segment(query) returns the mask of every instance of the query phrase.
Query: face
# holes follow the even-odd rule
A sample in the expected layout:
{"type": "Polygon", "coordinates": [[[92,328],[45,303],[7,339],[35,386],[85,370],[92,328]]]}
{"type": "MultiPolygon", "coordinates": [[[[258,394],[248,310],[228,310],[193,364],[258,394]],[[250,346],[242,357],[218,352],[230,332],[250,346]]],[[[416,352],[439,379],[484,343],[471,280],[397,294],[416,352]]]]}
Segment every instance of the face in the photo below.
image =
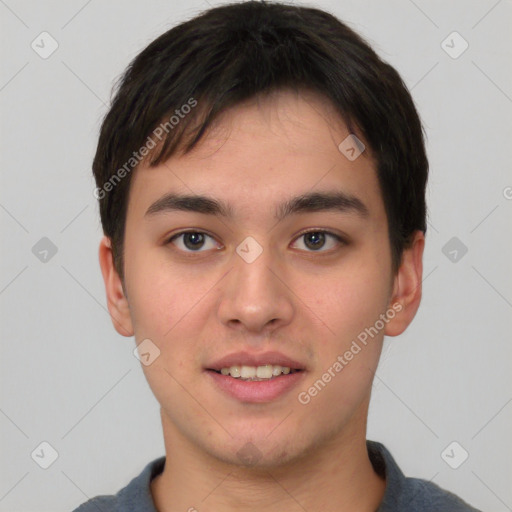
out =
{"type": "Polygon", "coordinates": [[[399,289],[398,277],[392,275],[387,220],[374,166],[368,147],[357,159],[349,159],[337,146],[350,134],[327,102],[318,96],[281,91],[267,98],[252,101],[227,112],[192,153],[172,158],[156,168],[139,168],[132,177],[125,231],[125,298],[114,299],[111,290],[109,307],[124,318],[124,334],[134,334],[137,344],[147,339],[148,364],[141,367],[161,407],[165,434],[182,439],[214,458],[236,465],[253,456],[262,467],[294,460],[316,447],[333,441],[349,432],[364,429],[371,384],[379,357],[384,333],[398,329],[399,308],[389,312],[399,289]],[[297,370],[263,381],[246,381],[217,371],[241,363],[248,367],[274,365],[259,372],[274,371],[278,364],[297,370]],[[224,210],[199,201],[180,202],[165,195],[204,196],[222,205],[224,210]],[[317,194],[298,203],[294,198],[317,194]]]}

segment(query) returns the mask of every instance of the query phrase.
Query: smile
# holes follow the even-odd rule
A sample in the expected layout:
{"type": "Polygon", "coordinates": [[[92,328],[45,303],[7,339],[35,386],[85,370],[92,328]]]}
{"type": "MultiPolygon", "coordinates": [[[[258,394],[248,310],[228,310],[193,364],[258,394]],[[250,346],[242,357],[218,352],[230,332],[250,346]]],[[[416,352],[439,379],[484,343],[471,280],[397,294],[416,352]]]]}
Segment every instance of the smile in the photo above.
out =
{"type": "Polygon", "coordinates": [[[222,368],[217,372],[223,375],[243,380],[250,380],[254,381],[271,379],[284,374],[285,375],[298,371],[298,370],[283,366],[277,365],[267,364],[259,366],[249,366],[240,364],[222,368]]]}

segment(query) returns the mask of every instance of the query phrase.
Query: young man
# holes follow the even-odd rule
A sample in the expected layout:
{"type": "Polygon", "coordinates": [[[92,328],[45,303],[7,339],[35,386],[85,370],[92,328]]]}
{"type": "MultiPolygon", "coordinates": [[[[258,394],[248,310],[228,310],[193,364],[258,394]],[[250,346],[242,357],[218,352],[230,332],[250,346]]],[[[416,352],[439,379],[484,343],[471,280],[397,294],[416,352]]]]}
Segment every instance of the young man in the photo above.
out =
{"type": "Polygon", "coordinates": [[[162,35],[136,57],[123,77],[103,124],[93,166],[104,234],[98,252],[112,320],[119,334],[135,337],[146,379],[160,404],[166,455],[153,461],[116,496],[100,496],[80,506],[76,511],[283,511],[451,511],[475,510],[461,499],[424,480],[405,478],[384,445],[366,440],[366,424],[372,383],[385,335],[398,336],[414,318],[421,300],[422,262],[426,228],[425,190],[428,167],[421,124],[412,100],[399,75],[356,34],[331,15],[317,9],[259,2],[247,2],[214,8],[162,35]]]}

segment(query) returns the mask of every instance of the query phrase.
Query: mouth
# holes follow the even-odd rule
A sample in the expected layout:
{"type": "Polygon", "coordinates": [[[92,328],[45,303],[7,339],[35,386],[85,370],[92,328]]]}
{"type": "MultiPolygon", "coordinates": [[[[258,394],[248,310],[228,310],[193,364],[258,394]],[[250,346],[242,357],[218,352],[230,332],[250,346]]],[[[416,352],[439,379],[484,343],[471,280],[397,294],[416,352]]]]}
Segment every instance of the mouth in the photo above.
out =
{"type": "Polygon", "coordinates": [[[239,403],[252,404],[269,403],[287,395],[294,388],[300,384],[307,372],[305,367],[300,363],[276,352],[269,352],[257,355],[240,352],[225,357],[207,366],[204,370],[213,388],[224,396],[239,403]]]}
{"type": "Polygon", "coordinates": [[[293,368],[286,366],[267,364],[256,366],[251,366],[239,364],[235,364],[235,365],[223,367],[219,369],[207,368],[207,371],[215,372],[220,375],[243,381],[248,381],[255,382],[272,380],[284,376],[304,371],[302,368],[293,368]]]}

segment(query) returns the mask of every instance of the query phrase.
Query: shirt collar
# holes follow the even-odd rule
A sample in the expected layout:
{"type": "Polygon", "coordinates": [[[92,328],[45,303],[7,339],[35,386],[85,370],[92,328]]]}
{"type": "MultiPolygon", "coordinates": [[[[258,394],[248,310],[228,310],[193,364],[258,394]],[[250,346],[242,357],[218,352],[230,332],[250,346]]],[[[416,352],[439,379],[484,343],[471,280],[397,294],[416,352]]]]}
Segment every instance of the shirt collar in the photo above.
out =
{"type": "MultiPolygon", "coordinates": [[[[116,512],[139,512],[143,510],[147,512],[157,512],[151,492],[151,480],[164,471],[166,457],[162,456],[147,464],[139,475],[131,480],[129,484],[119,492],[116,512]]],[[[405,477],[388,450],[381,443],[367,440],[367,447],[370,460],[377,474],[386,478],[386,490],[380,506],[377,512],[389,512],[396,509],[399,497],[402,493],[405,477]]]]}

